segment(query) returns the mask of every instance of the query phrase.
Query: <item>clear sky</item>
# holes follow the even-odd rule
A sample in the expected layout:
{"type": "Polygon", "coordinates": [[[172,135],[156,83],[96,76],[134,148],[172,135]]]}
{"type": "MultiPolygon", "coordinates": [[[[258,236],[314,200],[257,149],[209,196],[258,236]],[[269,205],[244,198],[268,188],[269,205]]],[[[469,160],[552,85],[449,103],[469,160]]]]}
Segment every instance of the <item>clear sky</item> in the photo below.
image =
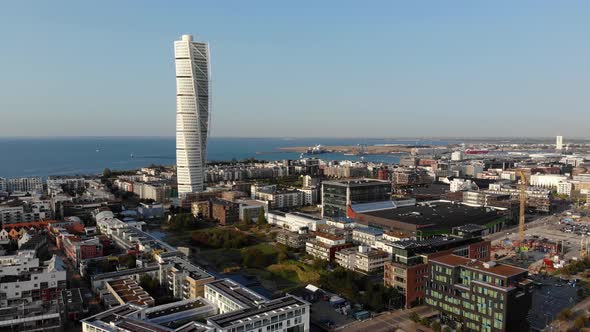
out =
{"type": "Polygon", "coordinates": [[[590,1],[275,1],[104,1],[47,1],[5,0],[0,2],[0,136],[40,136],[173,135],[175,124],[175,86],[172,43],[183,34],[191,33],[198,39],[211,42],[213,110],[211,130],[212,136],[295,137],[506,136],[543,136],[590,137],[590,1]]]}

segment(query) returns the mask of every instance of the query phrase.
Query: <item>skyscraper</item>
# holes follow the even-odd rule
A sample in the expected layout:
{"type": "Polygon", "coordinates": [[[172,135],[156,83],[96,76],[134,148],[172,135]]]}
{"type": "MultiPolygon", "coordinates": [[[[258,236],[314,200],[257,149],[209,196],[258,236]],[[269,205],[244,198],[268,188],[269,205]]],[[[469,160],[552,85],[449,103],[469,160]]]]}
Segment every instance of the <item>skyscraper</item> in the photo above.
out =
{"type": "Polygon", "coordinates": [[[210,74],[209,49],[208,43],[193,41],[192,35],[183,35],[181,40],[174,42],[176,73],[177,95],[176,147],[178,193],[181,198],[192,192],[199,192],[204,190],[204,174],[206,163],[206,153],[210,107],[210,96],[209,92],[210,74]]]}
{"type": "Polygon", "coordinates": [[[563,137],[561,136],[556,136],[556,150],[562,150],[563,148],[563,137]]]}

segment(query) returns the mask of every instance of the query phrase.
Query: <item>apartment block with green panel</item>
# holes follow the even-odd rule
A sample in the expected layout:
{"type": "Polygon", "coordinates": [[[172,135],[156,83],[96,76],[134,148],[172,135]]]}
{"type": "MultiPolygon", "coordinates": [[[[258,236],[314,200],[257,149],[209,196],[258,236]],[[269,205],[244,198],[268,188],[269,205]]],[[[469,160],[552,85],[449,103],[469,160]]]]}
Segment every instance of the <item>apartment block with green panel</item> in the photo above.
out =
{"type": "Polygon", "coordinates": [[[527,279],[528,271],[514,266],[492,262],[483,262],[455,255],[446,255],[430,259],[426,291],[425,302],[429,305],[440,311],[443,317],[457,326],[461,325],[465,330],[482,332],[519,331],[529,331],[526,316],[531,307],[532,299],[532,280],[527,279]]]}

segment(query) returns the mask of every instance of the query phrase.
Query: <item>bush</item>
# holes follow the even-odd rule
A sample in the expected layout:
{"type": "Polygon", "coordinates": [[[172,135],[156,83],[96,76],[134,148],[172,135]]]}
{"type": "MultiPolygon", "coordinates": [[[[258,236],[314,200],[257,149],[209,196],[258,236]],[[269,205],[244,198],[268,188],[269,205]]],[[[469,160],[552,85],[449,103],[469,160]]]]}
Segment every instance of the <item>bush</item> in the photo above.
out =
{"type": "Polygon", "coordinates": [[[447,326],[446,326],[441,330],[444,332],[451,332],[451,328],[447,326]]]}
{"type": "Polygon", "coordinates": [[[571,310],[569,308],[565,308],[567,309],[564,309],[560,312],[558,313],[557,318],[558,320],[562,320],[563,321],[567,320],[571,318],[573,314],[571,310]]]}
{"type": "Polygon", "coordinates": [[[428,318],[425,317],[420,320],[420,324],[426,327],[429,327],[430,326],[430,322],[429,322],[428,318]]]}
{"type": "Polygon", "coordinates": [[[431,325],[431,328],[436,332],[440,332],[441,330],[441,325],[438,321],[434,321],[431,325]]]}
{"type": "Polygon", "coordinates": [[[582,314],[583,315],[578,316],[574,321],[574,326],[579,329],[585,326],[588,322],[588,317],[582,314]]]}
{"type": "Polygon", "coordinates": [[[412,321],[417,323],[418,322],[420,321],[420,318],[418,314],[414,311],[410,314],[409,318],[412,320],[412,321]]]}

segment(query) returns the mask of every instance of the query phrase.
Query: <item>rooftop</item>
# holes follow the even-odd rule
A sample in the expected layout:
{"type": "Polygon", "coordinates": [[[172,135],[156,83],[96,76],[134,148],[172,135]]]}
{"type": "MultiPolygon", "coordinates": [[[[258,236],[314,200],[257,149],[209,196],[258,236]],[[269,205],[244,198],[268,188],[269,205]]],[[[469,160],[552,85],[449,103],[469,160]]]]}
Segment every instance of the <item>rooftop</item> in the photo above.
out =
{"type": "Polygon", "coordinates": [[[504,277],[509,277],[527,272],[527,270],[513,266],[494,262],[486,263],[476,260],[470,259],[452,254],[429,259],[433,262],[453,267],[457,267],[460,266],[468,269],[475,270],[504,277]]]}
{"type": "Polygon", "coordinates": [[[261,303],[267,301],[267,299],[256,293],[229,279],[220,279],[222,280],[217,280],[207,284],[206,283],[206,287],[214,288],[217,292],[224,294],[226,297],[230,298],[236,302],[241,303],[245,307],[253,307],[261,303]]]}
{"type": "Polygon", "coordinates": [[[432,202],[434,203],[420,205],[416,206],[402,207],[395,209],[372,211],[359,214],[361,216],[368,216],[400,222],[413,225],[417,228],[435,228],[439,227],[450,228],[464,225],[468,222],[474,224],[485,224],[500,217],[497,212],[488,208],[476,208],[448,202],[432,202]]]}
{"type": "Polygon", "coordinates": [[[239,310],[211,317],[207,321],[220,328],[224,328],[250,320],[257,319],[257,316],[261,316],[273,312],[278,312],[307,305],[307,303],[288,294],[287,296],[264,303],[257,307],[239,310]]]}
{"type": "Polygon", "coordinates": [[[391,185],[389,181],[378,180],[374,179],[349,179],[351,180],[331,181],[325,181],[321,184],[326,185],[332,185],[350,187],[354,187],[375,186],[386,185],[390,186],[391,185]]]}

